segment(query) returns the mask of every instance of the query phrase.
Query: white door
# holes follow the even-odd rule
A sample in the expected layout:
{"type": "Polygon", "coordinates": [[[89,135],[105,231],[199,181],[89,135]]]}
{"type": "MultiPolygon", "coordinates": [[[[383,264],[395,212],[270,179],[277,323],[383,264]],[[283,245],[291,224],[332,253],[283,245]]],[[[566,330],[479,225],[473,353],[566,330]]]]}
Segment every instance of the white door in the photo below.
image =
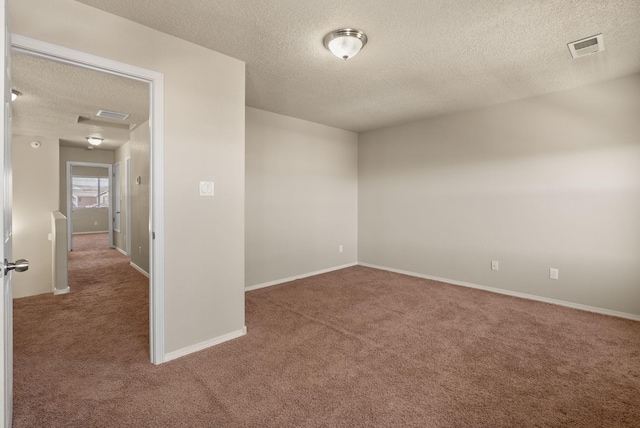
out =
{"type": "Polygon", "coordinates": [[[2,276],[3,290],[0,305],[2,311],[0,331],[3,350],[0,354],[1,362],[0,377],[3,385],[1,389],[2,399],[0,422],[2,427],[9,428],[12,424],[13,396],[13,323],[12,270],[19,272],[28,270],[28,262],[24,260],[19,260],[14,263],[7,261],[12,259],[12,181],[11,158],[11,88],[10,65],[11,40],[8,25],[7,6],[5,0],[0,0],[0,15],[4,31],[0,31],[0,39],[3,77],[0,81],[0,94],[2,94],[3,118],[0,122],[0,134],[3,140],[2,147],[0,151],[0,194],[0,228],[3,240],[0,244],[0,276],[2,276]]]}
{"type": "Polygon", "coordinates": [[[4,274],[4,260],[11,258],[11,190],[10,125],[11,103],[10,64],[9,60],[10,50],[10,38],[8,29],[6,0],[0,0],[0,14],[2,18],[3,28],[0,37],[0,44],[2,48],[2,62],[3,76],[0,86],[3,102],[3,119],[0,123],[3,147],[0,151],[0,190],[1,194],[0,203],[2,214],[0,218],[0,228],[3,232],[3,241],[0,245],[0,274],[3,278],[3,285],[2,302],[3,314],[0,318],[3,350],[0,354],[2,359],[1,380],[5,387],[1,388],[3,401],[1,422],[3,427],[7,428],[12,426],[13,378],[13,341],[11,272],[4,274]]]}

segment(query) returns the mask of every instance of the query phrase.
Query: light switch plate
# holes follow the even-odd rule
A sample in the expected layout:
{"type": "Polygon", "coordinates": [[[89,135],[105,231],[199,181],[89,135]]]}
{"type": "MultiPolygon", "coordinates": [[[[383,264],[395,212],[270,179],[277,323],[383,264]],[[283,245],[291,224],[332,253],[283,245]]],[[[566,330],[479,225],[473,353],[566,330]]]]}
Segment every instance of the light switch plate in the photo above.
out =
{"type": "Polygon", "coordinates": [[[199,187],[200,195],[201,196],[214,196],[214,182],[206,181],[200,181],[199,187]]]}

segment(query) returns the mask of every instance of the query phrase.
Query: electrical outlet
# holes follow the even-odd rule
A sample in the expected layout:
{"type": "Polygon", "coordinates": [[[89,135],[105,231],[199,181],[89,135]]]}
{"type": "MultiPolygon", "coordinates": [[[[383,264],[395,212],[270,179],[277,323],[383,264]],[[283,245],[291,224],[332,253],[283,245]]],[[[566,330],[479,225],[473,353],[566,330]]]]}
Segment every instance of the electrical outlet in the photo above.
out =
{"type": "Polygon", "coordinates": [[[491,264],[491,270],[496,271],[500,270],[499,269],[499,262],[497,261],[492,261],[491,264]]]}
{"type": "Polygon", "coordinates": [[[556,268],[550,268],[549,275],[550,275],[550,279],[557,280],[559,279],[559,270],[556,268]]]}
{"type": "Polygon", "coordinates": [[[339,245],[339,252],[342,253],[343,251],[343,245],[339,245]]]}

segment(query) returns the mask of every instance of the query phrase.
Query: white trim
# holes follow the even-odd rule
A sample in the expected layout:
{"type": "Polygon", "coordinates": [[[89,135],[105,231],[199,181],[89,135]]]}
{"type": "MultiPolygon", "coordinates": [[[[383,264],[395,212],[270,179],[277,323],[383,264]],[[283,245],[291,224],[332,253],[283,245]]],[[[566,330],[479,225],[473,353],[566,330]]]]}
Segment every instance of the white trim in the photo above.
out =
{"type": "Polygon", "coordinates": [[[116,246],[113,247],[113,248],[122,254],[126,256],[127,256],[126,252],[120,248],[116,246]]]}
{"type": "MultiPolygon", "coordinates": [[[[111,219],[112,223],[112,227],[114,232],[121,233],[120,227],[115,228],[115,218],[121,213],[122,207],[122,203],[121,199],[122,193],[122,162],[117,162],[113,164],[111,181],[113,181],[112,189],[113,193],[110,194],[114,196],[110,201],[110,206],[117,203],[119,204],[120,212],[116,211],[111,219]],[[116,182],[116,168],[118,172],[117,183],[116,182]],[[116,188],[116,184],[118,185],[116,188]]],[[[117,217],[120,219],[119,226],[121,222],[121,217],[117,217]]],[[[115,235],[114,237],[114,247],[115,245],[115,235]]],[[[114,205],[114,209],[116,208],[114,205]]]]}
{"type": "Polygon", "coordinates": [[[454,285],[477,289],[499,294],[548,303],[580,310],[602,314],[631,320],[640,321],[640,315],[631,314],[607,309],[549,298],[503,289],[491,287],[465,282],[407,271],[371,264],[359,262],[358,265],[371,268],[383,270],[415,277],[437,281],[454,285]]]}
{"type": "Polygon", "coordinates": [[[347,264],[312,272],[290,277],[263,283],[245,287],[245,292],[280,284],[321,274],[327,273],[346,268],[351,267],[358,265],[359,263],[355,262],[347,264]]]}
{"type": "Polygon", "coordinates": [[[130,262],[130,266],[148,278],[150,278],[150,277],[149,273],[134,263],[132,262],[130,262]]]}
{"type": "Polygon", "coordinates": [[[54,295],[58,295],[67,294],[70,292],[70,287],[68,286],[64,289],[55,289],[53,292],[54,295]]]}
{"type": "Polygon", "coordinates": [[[165,260],[164,251],[164,125],[164,77],[162,73],[149,72],[150,92],[150,118],[149,122],[151,146],[150,173],[151,180],[150,187],[149,221],[151,258],[150,263],[150,284],[154,284],[150,289],[150,328],[152,332],[150,343],[151,362],[158,365],[164,362],[165,349],[164,342],[165,335],[164,324],[164,286],[165,282],[164,273],[165,260]]]}
{"type": "Polygon", "coordinates": [[[151,273],[150,282],[150,359],[153,364],[161,364],[164,360],[164,234],[164,178],[163,174],[164,154],[164,77],[162,73],[119,62],[15,34],[11,34],[12,49],[26,54],[103,72],[143,81],[150,85],[150,111],[151,149],[150,172],[151,177],[150,202],[150,238],[151,244],[150,269],[151,273]],[[155,240],[152,236],[155,231],[155,240]]]}
{"type": "Polygon", "coordinates": [[[126,226],[125,235],[126,233],[125,246],[125,255],[130,257],[132,253],[131,246],[131,183],[131,157],[127,156],[125,159],[125,176],[126,198],[126,216],[125,216],[126,226]]]}
{"type": "Polygon", "coordinates": [[[79,232],[75,232],[71,235],[80,235],[95,234],[108,233],[108,230],[104,230],[102,231],[97,231],[79,232]]]}
{"type": "Polygon", "coordinates": [[[245,325],[242,329],[202,342],[165,354],[164,358],[164,362],[167,362],[217,345],[246,335],[247,331],[247,327],[245,325]]]}
{"type": "Polygon", "coordinates": [[[106,72],[113,74],[146,82],[154,81],[158,77],[162,77],[161,73],[116,61],[42,41],[13,33],[11,36],[11,43],[14,50],[25,54],[77,66],[79,66],[101,72],[106,72]]]}

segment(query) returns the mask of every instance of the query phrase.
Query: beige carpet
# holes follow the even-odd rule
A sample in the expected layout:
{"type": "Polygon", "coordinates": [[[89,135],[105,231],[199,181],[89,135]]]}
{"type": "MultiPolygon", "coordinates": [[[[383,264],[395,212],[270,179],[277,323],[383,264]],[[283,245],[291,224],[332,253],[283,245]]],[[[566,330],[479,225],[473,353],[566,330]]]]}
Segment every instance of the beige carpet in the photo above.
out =
{"type": "Polygon", "coordinates": [[[363,267],[355,267],[246,293],[247,336],[157,367],[148,364],[148,330],[146,283],[137,272],[107,275],[128,268],[118,253],[107,250],[99,257],[105,268],[104,276],[84,274],[68,296],[39,296],[15,301],[15,427],[640,427],[640,323],[429,281],[363,267]]]}

